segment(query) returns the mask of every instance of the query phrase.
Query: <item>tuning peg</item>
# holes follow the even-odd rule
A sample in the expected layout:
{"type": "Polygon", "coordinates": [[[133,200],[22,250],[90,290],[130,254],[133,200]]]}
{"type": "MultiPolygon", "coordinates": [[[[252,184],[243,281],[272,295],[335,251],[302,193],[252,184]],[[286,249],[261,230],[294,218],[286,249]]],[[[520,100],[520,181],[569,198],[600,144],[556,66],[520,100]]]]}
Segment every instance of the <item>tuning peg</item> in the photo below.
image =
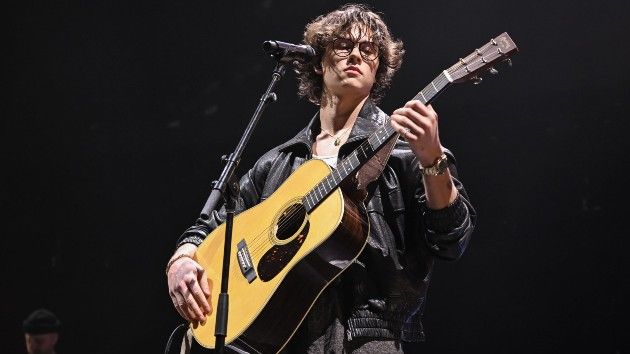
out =
{"type": "Polygon", "coordinates": [[[476,85],[480,84],[482,82],[483,78],[478,76],[471,79],[473,80],[473,84],[476,85]]]}
{"type": "Polygon", "coordinates": [[[498,70],[497,70],[493,67],[492,66],[489,70],[489,72],[493,75],[497,75],[499,73],[498,70]]]}
{"type": "Polygon", "coordinates": [[[509,67],[512,67],[512,62],[510,58],[509,57],[506,61],[509,67]]]}

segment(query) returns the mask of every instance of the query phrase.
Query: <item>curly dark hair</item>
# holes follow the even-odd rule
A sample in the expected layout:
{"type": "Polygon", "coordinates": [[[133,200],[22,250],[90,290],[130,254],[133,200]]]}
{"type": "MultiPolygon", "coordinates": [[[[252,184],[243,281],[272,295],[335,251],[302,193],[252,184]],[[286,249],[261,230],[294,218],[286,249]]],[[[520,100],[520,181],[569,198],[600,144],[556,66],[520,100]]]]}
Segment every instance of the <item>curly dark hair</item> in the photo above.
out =
{"type": "Polygon", "coordinates": [[[329,44],[340,35],[348,33],[358,24],[361,31],[370,31],[372,36],[371,40],[377,44],[379,51],[379,64],[376,75],[376,80],[371,90],[370,96],[376,103],[380,100],[389,86],[394,74],[401,66],[404,53],[402,41],[392,38],[390,31],[380,16],[364,5],[356,4],[347,4],[334,11],[318,17],[306,26],[302,42],[311,46],[315,49],[317,56],[310,62],[298,64],[298,96],[306,97],[313,103],[318,104],[322,103],[323,85],[323,78],[321,74],[316,73],[315,68],[319,66],[329,44]]]}

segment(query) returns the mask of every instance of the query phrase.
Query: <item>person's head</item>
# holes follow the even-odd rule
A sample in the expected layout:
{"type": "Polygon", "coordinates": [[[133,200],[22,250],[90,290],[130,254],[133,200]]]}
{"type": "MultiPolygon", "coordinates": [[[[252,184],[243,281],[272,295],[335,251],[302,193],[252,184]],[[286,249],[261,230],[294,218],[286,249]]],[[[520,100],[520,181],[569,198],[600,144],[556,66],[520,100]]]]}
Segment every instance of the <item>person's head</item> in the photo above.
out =
{"type": "Polygon", "coordinates": [[[338,91],[348,90],[363,95],[369,95],[376,103],[382,97],[394,74],[400,68],[404,51],[402,42],[393,38],[381,17],[363,5],[349,4],[319,17],[307,24],[304,34],[303,42],[313,47],[319,55],[313,61],[299,66],[298,82],[298,94],[309,99],[312,103],[319,104],[324,102],[326,94],[334,94],[338,91]],[[359,69],[360,73],[354,72],[350,66],[359,69]]]}
{"type": "Polygon", "coordinates": [[[45,309],[38,309],[31,313],[23,322],[23,329],[25,336],[26,346],[28,354],[47,354],[54,353],[55,346],[58,340],[58,334],[61,324],[58,318],[51,312],[45,309]]]}

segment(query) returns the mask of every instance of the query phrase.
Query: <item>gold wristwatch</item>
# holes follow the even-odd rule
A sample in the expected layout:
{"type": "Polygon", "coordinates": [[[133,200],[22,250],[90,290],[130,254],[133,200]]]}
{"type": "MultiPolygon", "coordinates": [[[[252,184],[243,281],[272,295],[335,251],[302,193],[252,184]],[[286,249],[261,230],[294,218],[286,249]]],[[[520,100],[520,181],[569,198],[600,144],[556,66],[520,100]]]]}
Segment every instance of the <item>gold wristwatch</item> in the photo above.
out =
{"type": "Polygon", "coordinates": [[[445,173],[448,167],[448,160],[446,154],[442,154],[441,156],[437,158],[431,166],[425,167],[420,166],[421,175],[426,176],[436,176],[441,175],[445,173]]]}

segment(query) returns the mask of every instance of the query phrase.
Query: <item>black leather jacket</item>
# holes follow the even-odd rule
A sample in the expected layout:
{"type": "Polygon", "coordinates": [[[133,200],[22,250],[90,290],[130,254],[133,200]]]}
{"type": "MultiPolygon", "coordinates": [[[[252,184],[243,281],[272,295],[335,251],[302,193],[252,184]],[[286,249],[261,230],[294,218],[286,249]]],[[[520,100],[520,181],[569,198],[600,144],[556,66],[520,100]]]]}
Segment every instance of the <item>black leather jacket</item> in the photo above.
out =
{"type": "MultiPolygon", "coordinates": [[[[427,289],[435,259],[456,260],[463,254],[475,224],[476,214],[457,175],[454,156],[447,150],[449,168],[459,193],[458,199],[444,210],[430,210],[425,205],[424,189],[417,160],[405,141],[399,139],[381,176],[369,186],[370,196],[366,204],[371,228],[368,243],[360,256],[324,293],[319,299],[312,312],[332,307],[340,309],[334,316],[345,322],[347,340],[358,337],[372,337],[416,341],[424,340],[423,328],[420,320],[424,309],[427,289]]],[[[264,154],[240,180],[241,192],[236,212],[252,207],[269,197],[286,178],[312,155],[311,148],[319,129],[319,120],[317,114],[307,126],[293,138],[264,154]]],[[[340,161],[389,118],[378,107],[368,100],[362,109],[346,143],[341,148],[339,154],[340,161]]],[[[224,209],[213,212],[209,221],[199,220],[180,237],[177,243],[198,243],[225,218],[224,209]]]]}

